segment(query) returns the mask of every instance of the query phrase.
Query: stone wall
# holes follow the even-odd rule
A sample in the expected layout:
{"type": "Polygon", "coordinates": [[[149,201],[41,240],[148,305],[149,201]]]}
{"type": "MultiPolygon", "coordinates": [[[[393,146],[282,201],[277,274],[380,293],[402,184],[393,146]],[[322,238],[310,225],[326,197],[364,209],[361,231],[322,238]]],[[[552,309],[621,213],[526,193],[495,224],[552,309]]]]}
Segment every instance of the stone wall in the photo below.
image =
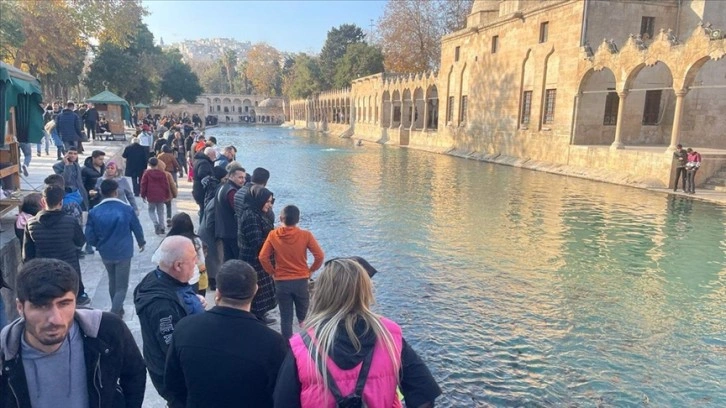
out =
{"type": "Polygon", "coordinates": [[[183,104],[168,104],[161,106],[153,106],[148,110],[152,116],[158,114],[162,116],[168,115],[175,114],[179,116],[186,112],[190,118],[194,113],[198,114],[202,118],[206,117],[205,116],[204,104],[199,103],[191,104],[183,104]]]}
{"type": "MultiPolygon", "coordinates": [[[[294,116],[305,115],[307,126],[325,130],[332,109],[349,110],[354,137],[385,143],[416,146],[435,151],[465,152],[487,158],[502,157],[504,161],[534,162],[585,169],[594,174],[611,174],[617,182],[663,186],[670,185],[671,152],[677,142],[697,148],[726,148],[721,129],[726,128],[726,58],[725,40],[713,40],[695,23],[701,20],[726,22],[726,7],[716,7],[716,0],[641,0],[607,0],[490,1],[476,0],[466,28],[443,37],[440,72],[403,75],[378,74],[354,80],[348,98],[319,103],[314,100],[291,102],[294,116]],[[653,38],[639,38],[643,17],[653,17],[653,38]]],[[[699,179],[705,178],[718,169],[710,164],[700,170],[699,179]]],[[[703,161],[717,162],[712,153],[703,161]]]]}

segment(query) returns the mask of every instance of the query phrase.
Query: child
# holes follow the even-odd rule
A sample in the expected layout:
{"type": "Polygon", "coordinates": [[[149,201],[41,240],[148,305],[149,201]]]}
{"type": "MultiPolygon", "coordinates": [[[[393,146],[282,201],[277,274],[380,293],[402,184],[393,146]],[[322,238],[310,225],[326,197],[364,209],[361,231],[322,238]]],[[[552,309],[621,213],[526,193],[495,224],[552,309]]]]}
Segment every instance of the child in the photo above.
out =
{"type": "Polygon", "coordinates": [[[140,194],[144,202],[148,202],[148,209],[149,215],[155,227],[155,233],[161,235],[165,234],[164,220],[165,206],[165,201],[170,201],[172,197],[171,190],[165,171],[158,169],[159,162],[157,158],[152,157],[148,161],[149,169],[144,172],[141,181],[141,189],[140,194]]]}
{"type": "Polygon", "coordinates": [[[310,231],[304,230],[297,227],[300,217],[299,208],[293,205],[289,205],[283,208],[280,218],[283,225],[272,231],[268,236],[260,251],[259,258],[261,264],[265,271],[272,276],[276,284],[276,294],[279,304],[281,320],[281,334],[288,340],[292,335],[293,305],[300,325],[305,320],[309,303],[309,294],[308,281],[313,272],[323,264],[324,254],[318,243],[310,231]],[[314,258],[313,266],[307,267],[307,253],[308,249],[312,254],[314,258]],[[275,263],[274,267],[270,258],[274,255],[275,263]]]}
{"type": "Polygon", "coordinates": [[[17,216],[15,227],[15,234],[22,243],[25,227],[30,219],[36,215],[42,208],[41,200],[43,196],[39,193],[30,193],[24,197],[21,205],[19,214],[17,216]]]}

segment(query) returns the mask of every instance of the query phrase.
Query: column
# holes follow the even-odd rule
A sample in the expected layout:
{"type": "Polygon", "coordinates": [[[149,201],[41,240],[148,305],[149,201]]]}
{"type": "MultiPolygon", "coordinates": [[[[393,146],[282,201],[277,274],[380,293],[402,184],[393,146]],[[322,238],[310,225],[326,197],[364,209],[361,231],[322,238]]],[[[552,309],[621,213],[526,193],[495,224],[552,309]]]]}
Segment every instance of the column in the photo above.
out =
{"type": "Polygon", "coordinates": [[[430,102],[429,99],[425,99],[423,107],[424,107],[423,118],[423,124],[422,128],[424,131],[429,129],[428,128],[428,119],[430,106],[430,102]]]}
{"type": "Polygon", "coordinates": [[[390,113],[389,128],[393,128],[394,116],[394,101],[395,100],[391,99],[390,108],[390,113]]]}
{"type": "Polygon", "coordinates": [[[622,90],[624,91],[618,92],[619,100],[617,122],[616,124],[615,139],[609,149],[624,149],[624,145],[621,140],[623,139],[621,134],[623,122],[624,110],[627,96],[629,91],[627,90],[622,90]]]}
{"type": "Polygon", "coordinates": [[[676,101],[674,113],[674,117],[672,130],[670,144],[665,154],[672,154],[676,149],[677,144],[680,142],[680,130],[681,122],[683,111],[683,99],[687,93],[687,89],[682,89],[675,92],[676,97],[676,101]]]}

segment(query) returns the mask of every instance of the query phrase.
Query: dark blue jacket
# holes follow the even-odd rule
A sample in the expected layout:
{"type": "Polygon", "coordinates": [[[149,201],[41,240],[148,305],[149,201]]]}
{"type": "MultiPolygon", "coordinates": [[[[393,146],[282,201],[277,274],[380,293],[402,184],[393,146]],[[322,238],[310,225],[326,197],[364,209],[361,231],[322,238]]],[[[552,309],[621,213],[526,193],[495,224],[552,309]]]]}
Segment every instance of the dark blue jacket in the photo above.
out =
{"type": "Polygon", "coordinates": [[[145,246],[145,241],[142,228],[138,218],[131,206],[115,198],[106,198],[89,212],[85,232],[87,243],[97,248],[103,260],[121,260],[132,259],[134,252],[132,234],[133,233],[139,246],[145,246]]]}
{"type": "Polygon", "coordinates": [[[70,109],[64,109],[58,116],[56,119],[56,127],[60,136],[62,141],[67,142],[76,142],[82,139],[82,125],[80,117],[70,109]]]}

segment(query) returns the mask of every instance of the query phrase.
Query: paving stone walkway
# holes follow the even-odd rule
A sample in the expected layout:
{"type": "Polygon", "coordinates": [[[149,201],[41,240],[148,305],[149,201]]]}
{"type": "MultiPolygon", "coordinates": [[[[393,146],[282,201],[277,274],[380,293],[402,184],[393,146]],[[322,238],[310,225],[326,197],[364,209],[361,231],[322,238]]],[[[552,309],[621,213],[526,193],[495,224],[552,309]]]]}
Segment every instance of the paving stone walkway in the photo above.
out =
{"type": "MultiPolygon", "coordinates": [[[[147,205],[138,197],[139,211],[139,218],[144,229],[146,247],[144,252],[139,253],[137,248],[132,260],[128,294],[124,305],[125,313],[124,320],[133,334],[140,349],[142,348],[142,340],[140,323],[133,304],[133,290],[145,275],[157,266],[151,262],[151,257],[164,236],[154,234],[154,228],[147,212],[147,205]]],[[[110,310],[111,300],[108,291],[108,277],[100,257],[97,252],[93,255],[87,255],[81,261],[83,280],[88,294],[92,300],[91,307],[106,311],[110,310]]],[[[42,191],[44,178],[52,173],[52,165],[56,163],[55,147],[51,146],[50,155],[46,156],[44,150],[39,158],[33,145],[34,156],[28,169],[30,175],[21,179],[21,189],[42,191]]],[[[90,155],[92,150],[103,150],[106,154],[106,161],[113,160],[125,167],[121,153],[128,142],[105,142],[97,141],[93,143],[84,143],[85,155],[78,155],[81,163],[90,155]]],[[[173,213],[188,212],[196,224],[198,208],[191,195],[192,183],[180,178],[178,198],[173,202],[173,213]]],[[[162,408],[166,406],[165,401],[159,396],[148,377],[144,405],[144,408],[162,408]]],[[[214,306],[214,292],[207,291],[208,309],[214,306]]],[[[278,310],[274,309],[269,315],[279,320],[278,310]]],[[[279,332],[279,323],[271,327],[279,332]]]]}

